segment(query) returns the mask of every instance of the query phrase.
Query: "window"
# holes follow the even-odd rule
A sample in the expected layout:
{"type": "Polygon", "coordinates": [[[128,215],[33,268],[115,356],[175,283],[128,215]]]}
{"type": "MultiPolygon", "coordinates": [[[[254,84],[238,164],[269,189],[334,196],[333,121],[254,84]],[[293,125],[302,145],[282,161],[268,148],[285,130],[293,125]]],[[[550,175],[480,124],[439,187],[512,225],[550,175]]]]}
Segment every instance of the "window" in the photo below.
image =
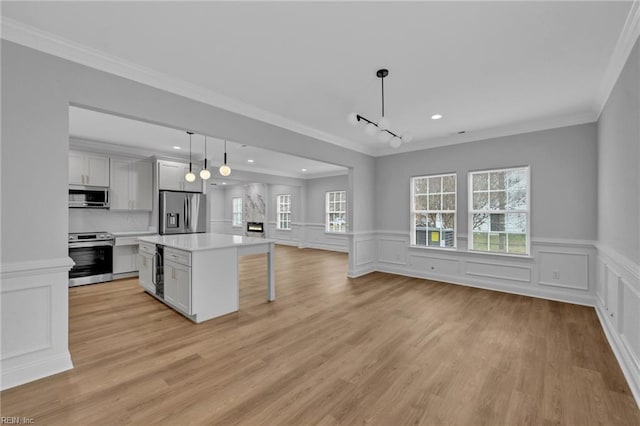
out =
{"type": "Polygon", "coordinates": [[[411,178],[411,191],[412,195],[411,208],[411,245],[418,246],[452,248],[456,247],[456,174],[439,175],[415,177],[411,178]]]}
{"type": "Polygon", "coordinates": [[[326,232],[346,232],[346,191],[332,191],[326,193],[326,232]]]}
{"type": "Polygon", "coordinates": [[[529,182],[530,178],[529,167],[514,168],[476,172],[469,173],[469,203],[471,207],[469,211],[469,229],[472,230],[469,240],[469,250],[525,255],[529,254],[530,241],[529,182]]]}
{"type": "Polygon", "coordinates": [[[233,198],[232,201],[232,226],[237,227],[241,227],[242,225],[242,198],[233,198]]]}
{"type": "Polygon", "coordinates": [[[283,195],[278,195],[276,200],[277,206],[277,229],[290,230],[291,228],[291,194],[285,194],[283,195]]]}

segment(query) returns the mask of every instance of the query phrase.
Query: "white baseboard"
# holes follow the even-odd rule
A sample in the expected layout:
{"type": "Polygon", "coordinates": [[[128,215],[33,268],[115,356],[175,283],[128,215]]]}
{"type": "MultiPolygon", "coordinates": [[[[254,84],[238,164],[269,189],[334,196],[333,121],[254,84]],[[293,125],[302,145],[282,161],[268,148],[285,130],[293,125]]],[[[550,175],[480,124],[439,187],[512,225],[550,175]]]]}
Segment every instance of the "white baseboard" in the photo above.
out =
{"type": "Polygon", "coordinates": [[[335,245],[316,242],[311,242],[307,241],[302,248],[308,248],[324,250],[348,253],[348,247],[344,246],[335,245]]]}
{"type": "Polygon", "coordinates": [[[375,263],[371,263],[363,266],[360,266],[352,270],[348,270],[347,276],[350,278],[357,278],[377,271],[375,263]]]}
{"type": "Polygon", "coordinates": [[[1,378],[0,389],[4,390],[49,376],[72,369],[73,365],[70,354],[67,349],[65,352],[26,364],[22,364],[13,368],[3,368],[1,378]]]}

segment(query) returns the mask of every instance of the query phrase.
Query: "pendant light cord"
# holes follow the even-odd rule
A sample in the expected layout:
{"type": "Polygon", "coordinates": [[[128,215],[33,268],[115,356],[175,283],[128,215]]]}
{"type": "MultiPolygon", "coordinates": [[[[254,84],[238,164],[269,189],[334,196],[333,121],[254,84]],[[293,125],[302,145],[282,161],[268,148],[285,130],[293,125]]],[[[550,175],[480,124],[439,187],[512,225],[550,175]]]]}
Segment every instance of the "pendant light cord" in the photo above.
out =
{"type": "Polygon", "coordinates": [[[384,113],[384,77],[381,77],[382,95],[382,116],[383,118],[385,114],[384,113]]]}
{"type": "Polygon", "coordinates": [[[189,160],[190,158],[189,169],[190,174],[192,171],[192,136],[193,132],[186,132],[189,134],[190,146],[190,153],[189,160]]]}

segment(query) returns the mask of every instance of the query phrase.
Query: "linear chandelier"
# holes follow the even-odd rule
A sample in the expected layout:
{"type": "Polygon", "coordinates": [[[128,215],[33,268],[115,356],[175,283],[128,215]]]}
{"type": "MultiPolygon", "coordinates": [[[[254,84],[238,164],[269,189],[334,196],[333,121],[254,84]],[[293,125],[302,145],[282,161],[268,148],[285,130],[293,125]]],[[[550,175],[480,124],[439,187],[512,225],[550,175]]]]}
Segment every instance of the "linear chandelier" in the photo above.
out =
{"type": "Polygon", "coordinates": [[[378,139],[383,142],[389,142],[390,146],[394,148],[398,148],[402,142],[409,143],[412,139],[412,135],[408,133],[400,135],[396,132],[390,130],[391,124],[389,120],[385,117],[384,96],[384,78],[389,75],[389,71],[386,69],[380,69],[376,72],[376,76],[381,79],[382,109],[381,119],[377,123],[355,112],[348,115],[348,121],[353,125],[364,124],[364,132],[371,136],[377,136],[378,139]]]}

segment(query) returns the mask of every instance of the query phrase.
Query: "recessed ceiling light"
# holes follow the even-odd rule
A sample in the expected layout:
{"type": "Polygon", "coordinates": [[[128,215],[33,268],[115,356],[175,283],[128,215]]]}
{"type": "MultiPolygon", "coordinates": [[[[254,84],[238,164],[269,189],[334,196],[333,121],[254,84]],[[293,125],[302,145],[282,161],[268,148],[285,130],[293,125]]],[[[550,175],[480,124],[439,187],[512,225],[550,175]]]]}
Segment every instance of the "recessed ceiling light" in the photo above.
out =
{"type": "Polygon", "coordinates": [[[306,172],[308,170],[306,168],[302,168],[301,170],[302,172],[306,172]]]}
{"type": "Polygon", "coordinates": [[[222,182],[222,185],[227,185],[227,183],[226,182],[222,182]]]}
{"type": "Polygon", "coordinates": [[[172,148],[175,150],[179,150],[182,148],[179,146],[173,146],[172,148]]]}
{"type": "Polygon", "coordinates": [[[248,159],[247,162],[250,163],[254,163],[254,160],[252,159],[248,159]]]}
{"type": "Polygon", "coordinates": [[[443,116],[440,114],[435,114],[431,116],[431,119],[436,120],[441,119],[443,116]]]}

